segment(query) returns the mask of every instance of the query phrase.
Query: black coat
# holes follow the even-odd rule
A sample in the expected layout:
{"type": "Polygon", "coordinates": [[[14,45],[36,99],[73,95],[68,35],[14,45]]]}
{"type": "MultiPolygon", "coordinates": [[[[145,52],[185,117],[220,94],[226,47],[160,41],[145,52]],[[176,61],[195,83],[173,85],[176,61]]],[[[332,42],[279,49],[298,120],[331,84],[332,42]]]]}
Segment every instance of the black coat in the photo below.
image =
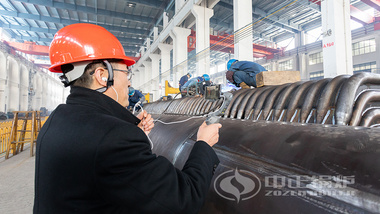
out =
{"type": "Polygon", "coordinates": [[[196,213],[202,205],[209,188],[214,169],[219,161],[213,149],[203,141],[196,142],[190,155],[182,171],[175,168],[166,158],[152,154],[149,141],[144,132],[136,126],[140,121],[126,109],[107,96],[89,89],[74,87],[65,104],[59,105],[50,116],[41,130],[37,140],[34,213],[180,213],[196,213]]]}

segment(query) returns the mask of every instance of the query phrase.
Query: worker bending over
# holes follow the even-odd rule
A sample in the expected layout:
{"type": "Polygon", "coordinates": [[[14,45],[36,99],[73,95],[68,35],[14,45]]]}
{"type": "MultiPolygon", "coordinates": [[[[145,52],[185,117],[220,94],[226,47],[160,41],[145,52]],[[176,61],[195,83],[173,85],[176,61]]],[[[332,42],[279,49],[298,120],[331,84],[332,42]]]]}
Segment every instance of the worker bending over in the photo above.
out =
{"type": "Polygon", "coordinates": [[[266,70],[265,68],[257,63],[249,61],[239,61],[235,59],[230,59],[227,64],[227,68],[226,77],[228,81],[244,89],[250,88],[250,86],[257,87],[256,82],[256,75],[261,72],[266,70]]]}
{"type": "Polygon", "coordinates": [[[181,77],[179,83],[179,90],[181,91],[182,86],[184,86],[184,85],[189,79],[190,77],[191,79],[191,75],[192,74],[188,73],[187,74],[181,77]]]}
{"type": "Polygon", "coordinates": [[[139,90],[135,90],[133,87],[129,87],[129,102],[128,109],[132,111],[136,104],[138,103],[138,104],[135,109],[137,111],[139,111],[143,105],[144,100],[145,102],[145,97],[139,90]]]}

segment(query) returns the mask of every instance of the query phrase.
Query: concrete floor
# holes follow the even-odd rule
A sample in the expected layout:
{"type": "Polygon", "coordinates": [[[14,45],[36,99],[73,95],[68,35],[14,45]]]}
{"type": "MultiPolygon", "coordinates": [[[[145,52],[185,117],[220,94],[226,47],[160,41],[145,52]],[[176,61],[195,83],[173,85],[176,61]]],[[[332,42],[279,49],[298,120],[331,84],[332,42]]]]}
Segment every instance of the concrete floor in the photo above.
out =
{"type": "Polygon", "coordinates": [[[30,146],[26,144],[23,152],[11,157],[5,161],[4,154],[0,156],[0,213],[5,214],[29,214],[33,212],[34,189],[35,160],[35,156],[30,157],[30,146]]]}

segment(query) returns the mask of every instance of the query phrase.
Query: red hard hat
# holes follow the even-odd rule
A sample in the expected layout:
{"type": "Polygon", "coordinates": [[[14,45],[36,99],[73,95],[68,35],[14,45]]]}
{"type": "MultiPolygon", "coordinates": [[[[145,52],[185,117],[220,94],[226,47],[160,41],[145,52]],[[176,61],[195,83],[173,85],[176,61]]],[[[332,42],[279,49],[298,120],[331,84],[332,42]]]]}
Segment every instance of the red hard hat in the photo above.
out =
{"type": "Polygon", "coordinates": [[[61,65],[85,61],[89,61],[103,59],[122,59],[128,67],[136,62],[125,55],[123,47],[116,37],[104,28],[97,25],[85,23],[75,24],[69,25],[59,30],[55,35],[49,49],[49,54],[51,63],[51,67],[48,69],[52,72],[62,72],[61,65]]]}

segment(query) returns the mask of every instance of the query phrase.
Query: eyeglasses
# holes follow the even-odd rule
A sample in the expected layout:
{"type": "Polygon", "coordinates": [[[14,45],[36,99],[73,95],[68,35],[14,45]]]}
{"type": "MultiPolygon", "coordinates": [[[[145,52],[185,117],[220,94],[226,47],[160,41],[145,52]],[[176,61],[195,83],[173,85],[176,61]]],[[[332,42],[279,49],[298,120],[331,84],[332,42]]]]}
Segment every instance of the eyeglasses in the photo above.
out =
{"type": "Polygon", "coordinates": [[[128,70],[117,69],[113,69],[114,71],[118,71],[126,73],[128,77],[127,76],[128,80],[130,80],[132,79],[132,75],[133,75],[132,71],[128,70]]]}

